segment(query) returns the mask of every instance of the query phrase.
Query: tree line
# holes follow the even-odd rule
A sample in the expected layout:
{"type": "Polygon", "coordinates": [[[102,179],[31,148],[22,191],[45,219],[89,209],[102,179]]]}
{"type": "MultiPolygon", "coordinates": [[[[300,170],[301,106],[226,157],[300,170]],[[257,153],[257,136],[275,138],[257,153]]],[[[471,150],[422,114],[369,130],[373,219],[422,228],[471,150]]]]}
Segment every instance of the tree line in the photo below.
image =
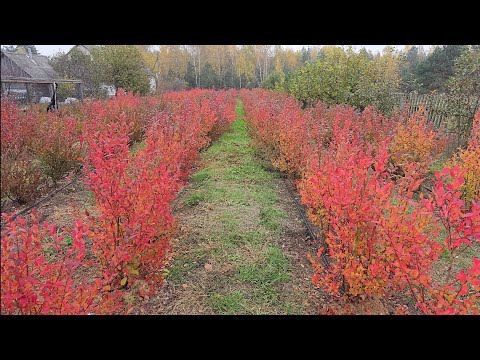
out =
{"type": "MultiPolygon", "coordinates": [[[[374,53],[364,48],[355,51],[351,46],[311,46],[297,50],[277,45],[107,45],[93,47],[90,56],[75,48],[68,53],[60,52],[51,57],[52,66],[63,77],[83,80],[86,90],[97,96],[102,95],[102,84],[146,94],[151,90],[150,82],[154,82],[156,91],[179,90],[190,88],[248,88],[261,87],[285,91],[306,103],[319,99],[332,103],[347,103],[361,108],[368,104],[374,104],[382,108],[389,107],[389,99],[386,95],[394,92],[445,93],[463,92],[469,95],[479,94],[480,70],[479,45],[452,45],[434,46],[427,49],[423,46],[407,45],[402,49],[396,50],[388,46],[380,53],[374,53]]],[[[23,52],[29,47],[34,54],[38,53],[34,45],[18,45],[5,50],[23,52]]]]}
{"type": "Polygon", "coordinates": [[[248,88],[259,87],[265,82],[272,70],[277,70],[288,74],[305,61],[306,52],[300,52],[280,46],[260,45],[163,45],[159,46],[145,45],[108,45],[93,47],[90,56],[75,48],[67,53],[59,52],[51,58],[52,67],[64,77],[82,79],[87,88],[97,89],[100,83],[143,93],[148,92],[148,78],[154,81],[158,92],[191,88],[248,88]]]}
{"type": "MultiPolygon", "coordinates": [[[[480,97],[480,47],[475,45],[447,45],[434,47],[427,53],[423,47],[407,46],[402,50],[396,51],[391,47],[385,47],[383,52],[374,55],[365,49],[356,52],[350,47],[340,47],[328,46],[321,48],[315,60],[306,63],[285,76],[279,72],[273,72],[263,86],[269,88],[287,92],[305,105],[321,100],[330,104],[344,103],[362,109],[369,105],[374,105],[383,112],[388,112],[395,104],[395,93],[401,92],[408,93],[413,91],[423,94],[446,93],[457,102],[470,101],[471,97],[480,97]]],[[[454,107],[460,110],[463,106],[454,107]]]]}

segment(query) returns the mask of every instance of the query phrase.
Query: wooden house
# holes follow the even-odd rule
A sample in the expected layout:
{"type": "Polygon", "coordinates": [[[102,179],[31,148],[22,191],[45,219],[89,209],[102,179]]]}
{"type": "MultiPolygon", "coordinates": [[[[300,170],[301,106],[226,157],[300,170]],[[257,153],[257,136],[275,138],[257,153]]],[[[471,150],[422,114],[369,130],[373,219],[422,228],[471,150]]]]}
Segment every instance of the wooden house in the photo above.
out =
{"type": "Polygon", "coordinates": [[[17,101],[21,103],[38,103],[43,98],[50,98],[53,93],[54,82],[59,83],[70,83],[74,85],[75,89],[75,93],[74,97],[83,101],[83,85],[81,80],[74,80],[60,79],[58,75],[50,64],[47,56],[39,55],[33,55],[30,51],[26,54],[13,53],[1,49],[1,94],[11,96],[17,101]]]}
{"type": "Polygon", "coordinates": [[[3,81],[14,78],[21,78],[35,80],[50,80],[53,84],[53,80],[58,78],[57,74],[48,62],[48,57],[41,55],[23,54],[13,53],[1,50],[1,68],[2,94],[9,93],[18,98],[26,97],[30,98],[30,102],[38,102],[41,97],[50,97],[52,93],[52,85],[48,83],[42,82],[37,83],[33,82],[27,83],[11,82],[3,81]]]}

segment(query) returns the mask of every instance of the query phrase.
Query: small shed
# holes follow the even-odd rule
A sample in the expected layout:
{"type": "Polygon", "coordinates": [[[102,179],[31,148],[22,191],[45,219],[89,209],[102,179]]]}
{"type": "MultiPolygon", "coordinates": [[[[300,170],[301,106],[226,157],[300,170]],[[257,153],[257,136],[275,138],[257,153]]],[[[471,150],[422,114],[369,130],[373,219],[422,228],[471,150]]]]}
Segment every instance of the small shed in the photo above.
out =
{"type": "Polygon", "coordinates": [[[1,91],[2,95],[13,96],[19,103],[38,103],[42,97],[51,97],[53,93],[53,83],[72,83],[74,90],[72,96],[82,101],[83,94],[82,83],[80,80],[73,80],[59,79],[58,75],[49,63],[48,57],[41,55],[34,55],[30,52],[27,54],[19,54],[1,50],[1,91]]]}

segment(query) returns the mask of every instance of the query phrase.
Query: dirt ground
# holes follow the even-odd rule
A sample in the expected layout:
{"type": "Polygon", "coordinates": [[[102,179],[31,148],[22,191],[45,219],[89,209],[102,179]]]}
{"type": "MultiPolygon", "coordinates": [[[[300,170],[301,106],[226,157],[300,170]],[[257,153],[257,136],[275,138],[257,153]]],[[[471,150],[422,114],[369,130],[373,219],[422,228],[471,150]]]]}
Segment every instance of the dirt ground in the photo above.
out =
{"type": "MultiPolygon", "coordinates": [[[[56,185],[45,190],[35,199],[26,204],[19,204],[8,200],[4,201],[1,211],[7,213],[11,213],[15,211],[21,212],[25,209],[29,208],[36,203],[40,202],[35,208],[40,216],[40,220],[55,224],[59,228],[72,225],[74,220],[80,216],[79,211],[83,212],[86,209],[91,210],[94,205],[94,201],[93,194],[88,190],[83,182],[81,174],[77,177],[71,176],[59,181],[56,185]],[[68,184],[70,184],[60,191],[57,191],[68,184]],[[51,194],[55,195],[48,197],[51,194]],[[40,201],[46,198],[45,201],[40,201]]],[[[28,218],[30,211],[27,211],[19,216],[28,218]]]]}

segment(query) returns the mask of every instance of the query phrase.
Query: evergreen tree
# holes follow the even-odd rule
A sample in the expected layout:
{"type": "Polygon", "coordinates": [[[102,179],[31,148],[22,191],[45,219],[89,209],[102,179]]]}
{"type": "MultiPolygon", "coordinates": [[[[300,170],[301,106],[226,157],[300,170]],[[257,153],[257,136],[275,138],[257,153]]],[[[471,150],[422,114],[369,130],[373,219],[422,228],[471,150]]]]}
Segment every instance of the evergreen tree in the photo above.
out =
{"type": "Polygon", "coordinates": [[[441,93],[448,91],[446,82],[450,77],[454,75],[455,69],[455,60],[464,51],[469,47],[462,45],[443,45],[445,46],[436,47],[428,57],[416,67],[415,74],[421,86],[421,91],[425,93],[433,91],[441,93]]]}

